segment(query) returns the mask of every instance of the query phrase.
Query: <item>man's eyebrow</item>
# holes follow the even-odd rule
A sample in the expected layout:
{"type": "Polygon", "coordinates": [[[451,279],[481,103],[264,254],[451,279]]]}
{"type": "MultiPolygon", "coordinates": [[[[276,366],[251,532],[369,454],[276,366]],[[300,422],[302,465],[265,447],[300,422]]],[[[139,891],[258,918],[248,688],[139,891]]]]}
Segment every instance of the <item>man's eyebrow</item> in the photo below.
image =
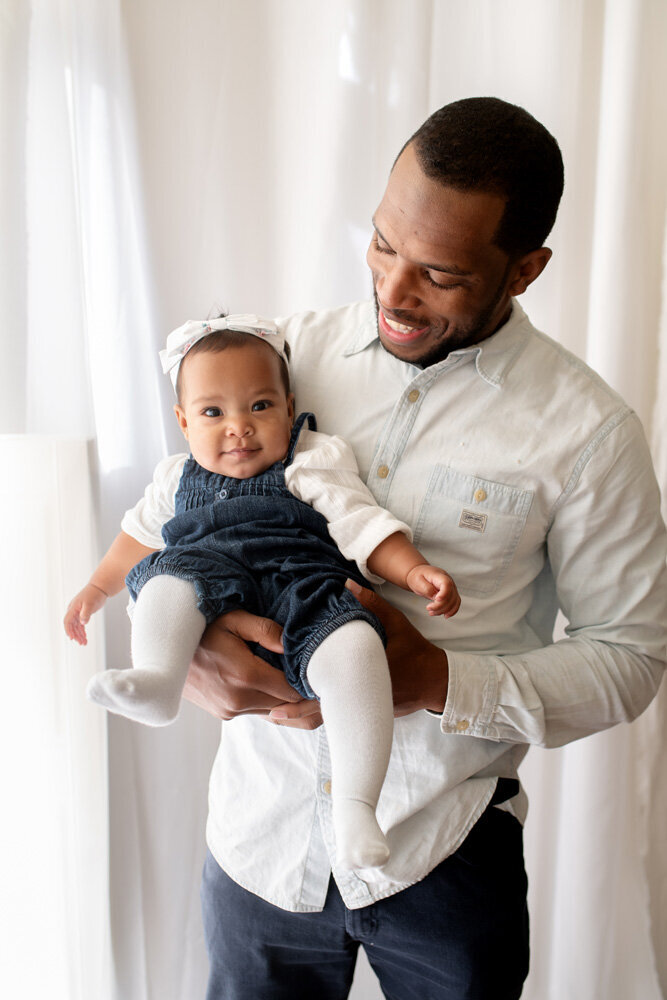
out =
{"type": "MultiPolygon", "coordinates": [[[[460,268],[455,265],[449,265],[445,266],[437,264],[422,262],[415,262],[418,267],[420,267],[442,273],[450,274],[454,276],[465,277],[473,277],[473,272],[467,271],[460,268]]],[[[391,247],[389,242],[380,231],[373,217],[372,223],[376,232],[387,246],[391,247]]]]}

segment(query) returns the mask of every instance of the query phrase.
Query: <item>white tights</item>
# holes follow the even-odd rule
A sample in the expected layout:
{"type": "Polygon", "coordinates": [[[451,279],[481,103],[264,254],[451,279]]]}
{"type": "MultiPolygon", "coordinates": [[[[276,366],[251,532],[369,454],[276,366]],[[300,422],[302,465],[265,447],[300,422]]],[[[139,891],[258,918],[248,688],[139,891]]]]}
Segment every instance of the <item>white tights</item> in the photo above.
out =
{"type": "Polygon", "coordinates": [[[324,640],[313,655],[307,669],[308,681],[319,698],[330,750],[332,773],[332,804],[337,847],[337,862],[343,867],[351,868],[380,866],[387,860],[389,853],[386,841],[377,823],[375,811],[389,760],[393,731],[393,705],[390,677],[383,644],[374,629],[364,621],[356,620],[342,626],[324,640]]]}
{"type": "MultiPolygon", "coordinates": [[[[382,866],[390,853],[374,814],[389,759],[393,729],[393,710],[390,678],[383,644],[374,629],[364,621],[355,620],[340,627],[323,641],[312,656],[307,669],[308,680],[320,701],[330,751],[332,771],[332,801],[338,865],[349,868],[382,866]]],[[[132,670],[109,670],[93,677],[88,688],[88,696],[111,711],[152,726],[165,725],[175,720],[189,666],[207,623],[198,608],[194,585],[175,576],[157,575],[142,587],[134,610],[132,630],[132,670]]]]}

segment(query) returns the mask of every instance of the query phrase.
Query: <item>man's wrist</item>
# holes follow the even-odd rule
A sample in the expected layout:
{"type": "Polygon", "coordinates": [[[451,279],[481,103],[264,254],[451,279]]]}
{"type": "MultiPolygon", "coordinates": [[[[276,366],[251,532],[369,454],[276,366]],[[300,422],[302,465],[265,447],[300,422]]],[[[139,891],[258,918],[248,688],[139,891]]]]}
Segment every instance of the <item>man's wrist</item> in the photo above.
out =
{"type": "Polygon", "coordinates": [[[448,659],[445,651],[437,647],[432,647],[430,670],[431,679],[427,696],[427,703],[424,707],[429,713],[440,717],[444,712],[447,698],[449,674],[448,659]]]}

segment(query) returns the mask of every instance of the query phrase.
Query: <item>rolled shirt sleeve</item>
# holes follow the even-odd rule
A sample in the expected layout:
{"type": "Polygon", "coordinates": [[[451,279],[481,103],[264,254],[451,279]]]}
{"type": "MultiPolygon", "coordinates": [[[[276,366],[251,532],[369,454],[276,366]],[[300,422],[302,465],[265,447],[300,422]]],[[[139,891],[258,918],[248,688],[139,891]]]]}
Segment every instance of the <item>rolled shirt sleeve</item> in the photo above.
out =
{"type": "Polygon", "coordinates": [[[661,520],[659,493],[643,431],[634,413],[608,424],[591,444],[556,505],[547,537],[547,551],[559,604],[567,620],[566,638],[540,649],[505,655],[449,651],[449,690],[442,722],[443,733],[463,733],[501,741],[557,746],[639,716],[656,693],[663,673],[665,657],[665,609],[667,602],[665,535],[661,520]]]}

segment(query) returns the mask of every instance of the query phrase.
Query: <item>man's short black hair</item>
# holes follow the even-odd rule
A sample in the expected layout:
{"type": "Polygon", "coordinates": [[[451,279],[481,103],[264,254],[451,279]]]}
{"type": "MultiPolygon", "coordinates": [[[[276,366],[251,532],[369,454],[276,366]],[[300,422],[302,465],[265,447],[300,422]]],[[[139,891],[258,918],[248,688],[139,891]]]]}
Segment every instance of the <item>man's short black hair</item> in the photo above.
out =
{"type": "Polygon", "coordinates": [[[462,191],[480,191],[497,194],[506,198],[506,207],[494,239],[495,244],[512,258],[542,247],[554,223],[564,184],[563,163],[558,144],[549,131],[524,109],[496,98],[481,97],[461,100],[447,105],[432,114],[405,145],[413,144],[421,168],[428,177],[462,191]]]}

